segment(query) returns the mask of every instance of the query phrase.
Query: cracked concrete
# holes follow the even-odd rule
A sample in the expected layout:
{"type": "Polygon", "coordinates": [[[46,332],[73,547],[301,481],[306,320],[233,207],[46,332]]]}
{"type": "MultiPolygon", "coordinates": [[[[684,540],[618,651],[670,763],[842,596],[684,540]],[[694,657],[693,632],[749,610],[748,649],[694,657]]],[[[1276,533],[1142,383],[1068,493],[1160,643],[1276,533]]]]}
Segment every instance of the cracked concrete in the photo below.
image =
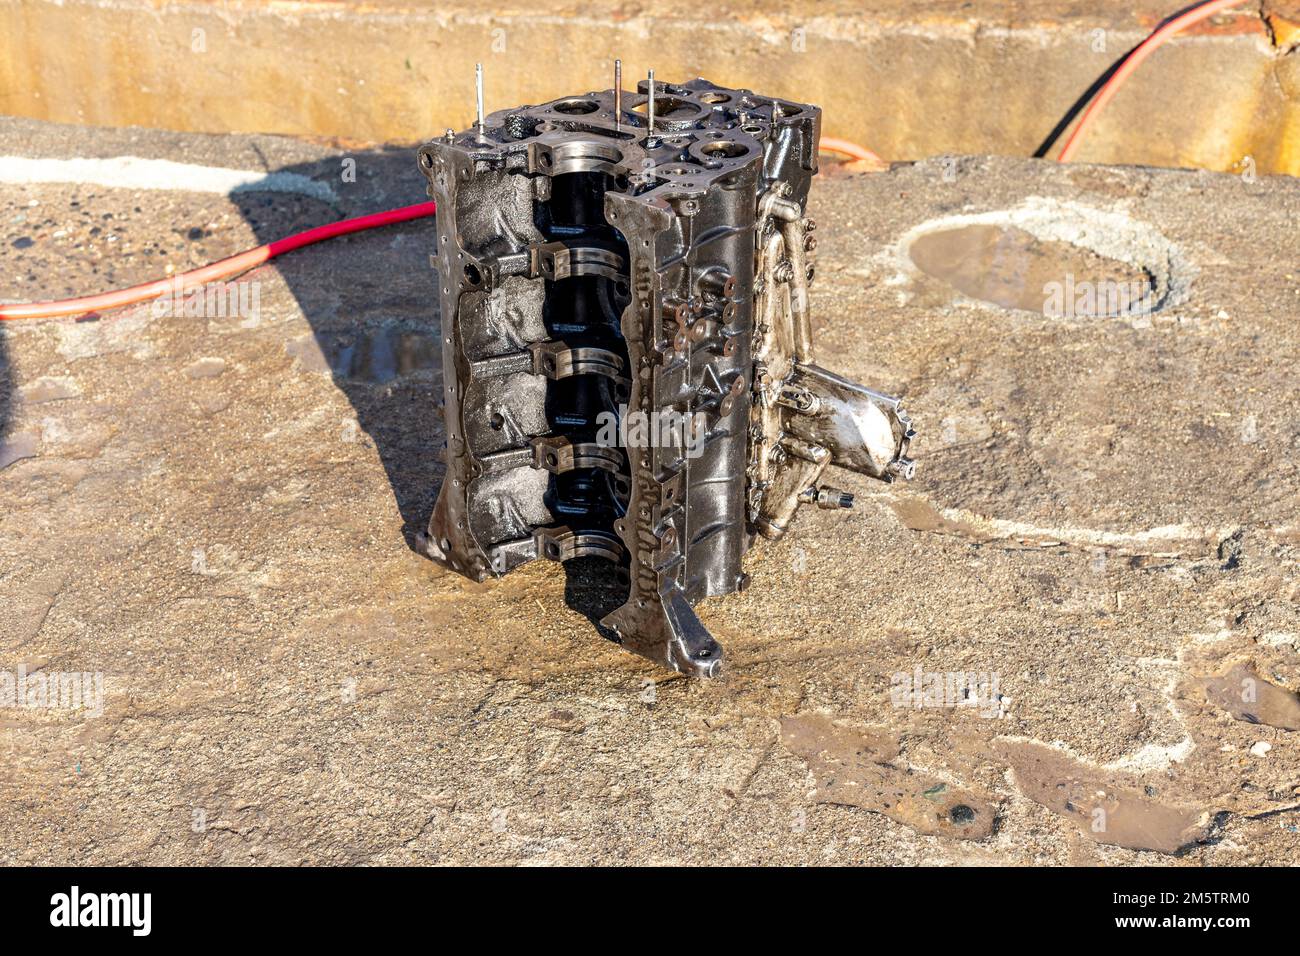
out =
{"type": "MultiPolygon", "coordinates": [[[[0,705],[0,863],[754,863],[1289,864],[1300,858],[1300,766],[1295,731],[1282,728],[1300,682],[1298,594],[1300,397],[1296,390],[1300,185],[1291,179],[977,158],[927,161],[868,176],[828,170],[812,194],[819,226],[813,304],[821,361],[843,374],[904,394],[919,428],[917,481],[895,489],[839,474],[860,504],[852,513],[804,512],[786,541],[750,554],[751,589],[701,606],[702,617],[729,651],[726,677],[704,684],[666,673],[602,640],[580,610],[603,578],[602,567],[535,565],[483,586],[447,574],[411,552],[405,538],[427,515],[439,479],[438,369],[418,345],[438,332],[427,263],[432,224],[416,222],[319,246],[248,275],[260,291],[258,314],[187,318],[140,308],[95,322],[13,323],[0,330],[2,440],[35,442],[0,471],[0,673],[102,673],[104,713],[0,705]],[[1028,200],[1078,204],[1160,231],[1197,267],[1184,302],[1148,316],[1062,320],[981,303],[896,259],[900,239],[929,221],[1019,208],[1028,200]],[[948,675],[996,675],[994,711],[963,704],[972,686],[948,675]],[[1244,673],[1271,686],[1254,711],[1224,697],[1244,673]],[[824,803],[827,766],[851,767],[824,803]],[[783,720],[804,730],[797,746],[782,743],[783,720]]],[[[335,207],[300,192],[222,195],[53,183],[0,187],[0,297],[44,298],[144,281],[313,224],[422,199],[412,156],[398,150],[348,152],[284,139],[93,131],[8,120],[0,129],[0,153],[148,156],[234,169],[279,169],[333,187],[335,207]],[[350,156],[358,181],[340,179],[350,156]]]]}

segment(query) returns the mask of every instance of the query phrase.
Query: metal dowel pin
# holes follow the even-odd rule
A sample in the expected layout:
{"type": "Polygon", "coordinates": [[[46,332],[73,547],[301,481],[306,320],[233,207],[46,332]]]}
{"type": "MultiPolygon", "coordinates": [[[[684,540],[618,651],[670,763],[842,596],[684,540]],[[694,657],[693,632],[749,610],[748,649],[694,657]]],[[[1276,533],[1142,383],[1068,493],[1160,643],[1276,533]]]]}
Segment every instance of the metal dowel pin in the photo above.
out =
{"type": "Polygon", "coordinates": [[[485,135],[484,112],[484,101],[483,68],[481,63],[476,63],[476,124],[479,138],[483,139],[485,135]]]}
{"type": "Polygon", "coordinates": [[[614,96],[615,132],[621,131],[622,95],[622,68],[621,59],[616,58],[614,62],[614,96]]]}

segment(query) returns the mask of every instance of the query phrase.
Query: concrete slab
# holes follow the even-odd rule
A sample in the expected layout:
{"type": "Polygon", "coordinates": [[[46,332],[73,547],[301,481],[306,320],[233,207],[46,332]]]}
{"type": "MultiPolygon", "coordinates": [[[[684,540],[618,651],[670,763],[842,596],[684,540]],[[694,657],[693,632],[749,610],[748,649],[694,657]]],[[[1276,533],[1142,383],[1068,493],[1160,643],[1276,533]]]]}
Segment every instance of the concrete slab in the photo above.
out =
{"type": "MultiPolygon", "coordinates": [[[[103,711],[0,705],[0,863],[715,863],[1287,864],[1297,860],[1300,765],[1291,710],[1300,681],[1298,592],[1300,399],[1296,391],[1300,185],[1294,180],[966,157],[857,176],[829,171],[813,191],[819,238],[814,303],[822,361],[845,374],[905,394],[920,429],[918,480],[898,490],[840,475],[860,504],[852,513],[805,512],[788,540],[750,555],[751,590],[702,605],[702,617],[729,650],[728,676],[711,684],[678,679],[600,639],[583,612],[599,601],[600,568],[537,565],[482,587],[449,575],[410,551],[404,536],[427,516],[439,475],[437,320],[427,264],[434,225],[424,221],[318,246],[247,275],[235,316],[168,316],[143,307],[96,322],[15,324],[0,329],[7,465],[0,469],[0,685],[52,688],[54,674],[100,675],[103,711]],[[1169,295],[1152,315],[1056,318],[984,304],[914,267],[907,242],[971,224],[1003,228],[989,274],[1074,277],[1080,283],[1119,266],[1149,274],[1169,295]]],[[[0,188],[0,295],[21,300],[143,281],[313,224],[421,198],[412,156],[402,151],[352,152],[271,138],[213,138],[7,124],[0,128],[0,153],[134,155],[291,172],[334,190],[333,204],[301,193],[212,194],[51,184],[0,188]]]]}

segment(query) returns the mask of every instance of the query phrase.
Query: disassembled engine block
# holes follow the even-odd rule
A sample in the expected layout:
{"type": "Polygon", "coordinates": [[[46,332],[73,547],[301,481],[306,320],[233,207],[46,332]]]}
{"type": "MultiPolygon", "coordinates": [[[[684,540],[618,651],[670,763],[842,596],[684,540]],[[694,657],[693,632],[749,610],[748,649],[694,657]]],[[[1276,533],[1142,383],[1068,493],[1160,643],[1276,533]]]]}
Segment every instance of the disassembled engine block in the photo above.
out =
{"type": "Polygon", "coordinates": [[[801,504],[849,508],[853,495],[820,483],[830,463],[885,481],[911,477],[911,425],[898,400],[846,380],[814,364],[809,302],[814,223],[805,213],[810,182],[817,169],[820,109],[693,80],[683,85],[655,83],[653,75],[632,94],[615,89],[482,115],[475,127],[422,146],[418,158],[437,206],[438,271],[444,346],[446,475],[423,547],[432,558],[475,580],[502,575],[532,559],[600,555],[626,568],[627,601],[602,621],[627,648],[687,674],[717,676],[724,652],[696,616],[693,604],[743,587],[742,557],[758,535],[781,538],[801,504]]]}

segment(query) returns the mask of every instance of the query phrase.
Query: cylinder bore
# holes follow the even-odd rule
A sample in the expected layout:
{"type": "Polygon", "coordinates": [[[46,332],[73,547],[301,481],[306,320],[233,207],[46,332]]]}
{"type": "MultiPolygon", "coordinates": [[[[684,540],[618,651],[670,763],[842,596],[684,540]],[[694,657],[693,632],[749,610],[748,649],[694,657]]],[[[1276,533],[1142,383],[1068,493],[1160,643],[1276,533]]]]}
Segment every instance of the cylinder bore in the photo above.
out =
{"type": "Polygon", "coordinates": [[[551,105],[551,110],[568,115],[584,115],[596,112],[600,109],[600,104],[593,100],[575,98],[558,101],[551,105]]]}
{"type": "Polygon", "coordinates": [[[622,161],[622,152],[614,144],[602,139],[580,139],[552,144],[549,151],[539,151],[538,164],[542,171],[554,176],[575,172],[582,172],[612,169],[622,161]]]}

